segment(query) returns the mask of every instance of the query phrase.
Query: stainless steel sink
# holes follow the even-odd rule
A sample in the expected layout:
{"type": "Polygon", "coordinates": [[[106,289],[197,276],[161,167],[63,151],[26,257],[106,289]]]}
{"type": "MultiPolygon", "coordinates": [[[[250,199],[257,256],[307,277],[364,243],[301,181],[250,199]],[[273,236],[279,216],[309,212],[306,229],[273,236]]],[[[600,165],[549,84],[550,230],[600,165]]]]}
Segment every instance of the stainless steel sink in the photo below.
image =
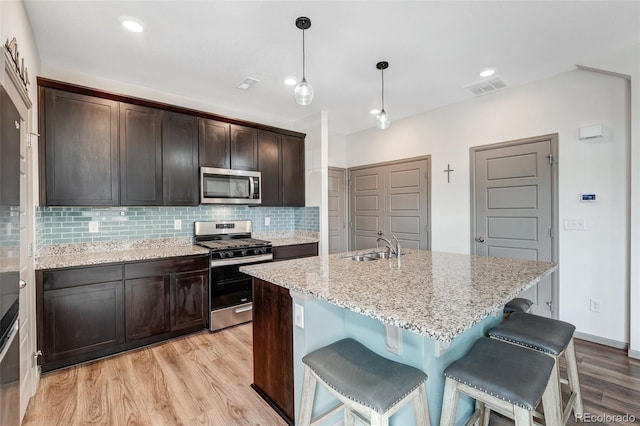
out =
{"type": "Polygon", "coordinates": [[[369,255],[355,255],[346,257],[347,258],[359,262],[376,260],[376,258],[368,256],[369,255]]]}
{"type": "Polygon", "coordinates": [[[385,259],[389,258],[389,253],[385,251],[376,251],[378,252],[363,253],[349,256],[345,256],[344,258],[359,262],[371,261],[381,259],[385,259]]]}

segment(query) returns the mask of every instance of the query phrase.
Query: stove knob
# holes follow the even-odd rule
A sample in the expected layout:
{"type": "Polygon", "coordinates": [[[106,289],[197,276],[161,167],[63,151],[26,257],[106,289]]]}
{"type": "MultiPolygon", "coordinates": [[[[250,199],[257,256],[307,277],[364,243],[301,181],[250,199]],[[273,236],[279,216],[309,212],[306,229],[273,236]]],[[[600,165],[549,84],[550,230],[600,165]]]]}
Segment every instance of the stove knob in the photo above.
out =
{"type": "Polygon", "coordinates": [[[253,254],[257,255],[258,254],[260,253],[260,250],[256,248],[256,249],[253,250],[253,254]]]}
{"type": "Polygon", "coordinates": [[[261,248],[260,251],[262,254],[266,254],[266,248],[261,248]]]}
{"type": "Polygon", "coordinates": [[[249,250],[244,249],[242,250],[241,251],[241,256],[246,256],[248,251],[249,250]]]}
{"type": "Polygon", "coordinates": [[[220,258],[224,258],[225,257],[225,253],[224,251],[220,251],[219,254],[220,258]]]}
{"type": "Polygon", "coordinates": [[[228,257],[234,257],[234,252],[232,251],[228,251],[230,252],[227,252],[228,257]]]}

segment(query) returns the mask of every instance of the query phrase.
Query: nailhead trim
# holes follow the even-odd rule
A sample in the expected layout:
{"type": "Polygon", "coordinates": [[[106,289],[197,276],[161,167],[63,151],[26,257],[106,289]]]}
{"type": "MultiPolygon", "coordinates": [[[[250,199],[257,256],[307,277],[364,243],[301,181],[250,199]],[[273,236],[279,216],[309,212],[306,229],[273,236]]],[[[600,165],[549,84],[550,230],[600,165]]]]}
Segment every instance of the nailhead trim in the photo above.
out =
{"type": "MultiPolygon", "coordinates": [[[[384,414],[386,412],[381,412],[376,409],[363,401],[357,400],[353,398],[348,395],[346,395],[341,391],[327,382],[327,380],[316,372],[315,370],[311,369],[322,381],[326,385],[328,386],[346,398],[350,400],[358,403],[380,414],[384,414]]],[[[399,402],[420,386],[426,382],[427,378],[423,379],[418,385],[413,387],[407,392],[398,398],[394,402],[389,409],[395,406],[399,402]]]]}
{"type": "Polygon", "coordinates": [[[558,353],[555,352],[542,347],[526,343],[516,339],[512,338],[508,338],[504,336],[493,334],[489,331],[489,336],[496,338],[500,340],[509,342],[514,343],[520,346],[526,347],[532,349],[552,355],[557,356],[562,352],[558,353]]]}

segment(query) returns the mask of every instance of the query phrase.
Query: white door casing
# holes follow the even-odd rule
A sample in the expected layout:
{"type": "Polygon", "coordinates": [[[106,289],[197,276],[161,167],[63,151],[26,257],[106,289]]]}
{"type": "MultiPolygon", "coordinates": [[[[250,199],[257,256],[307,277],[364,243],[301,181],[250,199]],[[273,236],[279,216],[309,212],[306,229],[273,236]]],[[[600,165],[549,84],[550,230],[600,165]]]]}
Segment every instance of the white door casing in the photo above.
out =
{"type": "Polygon", "coordinates": [[[346,251],[347,247],[346,214],[346,169],[329,167],[328,172],[328,229],[329,253],[337,253],[346,251]]]}

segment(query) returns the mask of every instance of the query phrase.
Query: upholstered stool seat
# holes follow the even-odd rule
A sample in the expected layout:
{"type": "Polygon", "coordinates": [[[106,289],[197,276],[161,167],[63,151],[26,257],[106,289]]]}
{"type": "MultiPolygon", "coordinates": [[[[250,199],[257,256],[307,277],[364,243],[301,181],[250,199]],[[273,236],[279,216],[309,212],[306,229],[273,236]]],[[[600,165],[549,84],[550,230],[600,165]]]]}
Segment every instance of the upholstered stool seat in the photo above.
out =
{"type": "Polygon", "coordinates": [[[557,362],[560,356],[564,356],[566,363],[568,380],[561,380],[558,375],[558,389],[561,382],[570,385],[571,395],[563,414],[563,424],[566,424],[572,409],[577,416],[583,414],[583,407],[578,375],[573,336],[576,327],[569,323],[553,319],[526,313],[514,312],[509,318],[488,332],[490,337],[530,348],[548,354],[557,362]]]}
{"type": "Polygon", "coordinates": [[[369,418],[372,425],[388,424],[388,418],[406,403],[413,402],[416,425],[429,425],[429,419],[425,386],[427,375],[419,369],[387,359],[373,352],[360,343],[350,338],[346,338],[314,351],[302,358],[305,368],[299,420],[299,425],[308,425],[341,409],[345,409],[345,425],[353,424],[353,411],[369,418]],[[318,382],[327,388],[341,403],[312,421],[311,417],[316,385],[318,382]]]}
{"type": "Polygon", "coordinates": [[[545,410],[545,415],[550,426],[558,423],[560,414],[557,401],[560,397],[554,382],[556,366],[553,359],[541,353],[518,346],[483,337],[479,339],[465,355],[447,367],[444,373],[446,378],[442,412],[440,426],[449,426],[455,424],[458,396],[460,392],[476,399],[476,411],[466,424],[470,424],[479,418],[486,422],[485,403],[516,420],[516,426],[533,424],[533,412],[542,399],[545,410]]]}
{"type": "Polygon", "coordinates": [[[533,303],[531,300],[524,298],[514,298],[505,304],[503,311],[504,313],[509,314],[516,312],[521,312],[525,313],[529,311],[533,303]]]}

